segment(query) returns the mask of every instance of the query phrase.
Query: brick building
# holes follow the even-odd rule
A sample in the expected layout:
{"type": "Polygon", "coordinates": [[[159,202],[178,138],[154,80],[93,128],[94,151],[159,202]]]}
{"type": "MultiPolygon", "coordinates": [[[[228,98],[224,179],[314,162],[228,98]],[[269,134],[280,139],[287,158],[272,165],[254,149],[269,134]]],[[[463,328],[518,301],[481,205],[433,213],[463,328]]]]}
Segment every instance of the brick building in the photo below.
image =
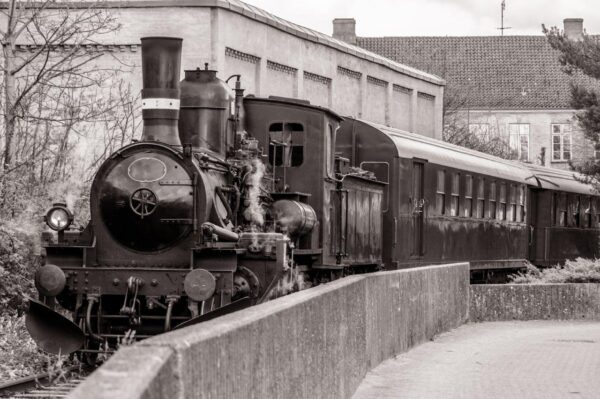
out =
{"type": "MultiPolygon", "coordinates": [[[[344,32],[344,38],[370,51],[443,77],[447,81],[446,96],[460,104],[460,115],[471,131],[481,135],[498,135],[507,141],[521,160],[567,170],[569,160],[576,160],[594,156],[594,150],[573,121],[574,110],[570,107],[570,84],[572,78],[589,85],[598,84],[579,74],[571,77],[563,72],[558,61],[559,54],[550,47],[545,36],[427,37],[357,37],[352,34],[353,21],[344,20],[334,20],[334,32],[344,32]]],[[[564,29],[568,36],[576,39],[581,37],[583,30],[583,19],[564,19],[564,29]]]]}
{"type": "MultiPolygon", "coordinates": [[[[104,4],[121,25],[120,31],[109,37],[98,37],[98,43],[89,46],[90,51],[101,51],[107,53],[97,61],[108,67],[113,63],[125,71],[121,77],[131,81],[137,93],[141,88],[139,38],[147,36],[171,36],[183,38],[182,65],[184,69],[195,69],[208,63],[211,69],[216,69],[220,78],[225,79],[234,74],[241,74],[245,93],[265,97],[271,95],[305,99],[313,104],[327,107],[342,115],[352,116],[441,139],[444,80],[434,75],[418,70],[356,46],[284,20],[263,10],[237,0],[143,0],[139,1],[110,1],[104,4]]],[[[69,4],[72,9],[90,6],[84,2],[69,4]]],[[[20,43],[20,47],[27,51],[32,51],[30,43],[20,43]]],[[[50,7],[64,7],[59,2],[50,7]]]]}

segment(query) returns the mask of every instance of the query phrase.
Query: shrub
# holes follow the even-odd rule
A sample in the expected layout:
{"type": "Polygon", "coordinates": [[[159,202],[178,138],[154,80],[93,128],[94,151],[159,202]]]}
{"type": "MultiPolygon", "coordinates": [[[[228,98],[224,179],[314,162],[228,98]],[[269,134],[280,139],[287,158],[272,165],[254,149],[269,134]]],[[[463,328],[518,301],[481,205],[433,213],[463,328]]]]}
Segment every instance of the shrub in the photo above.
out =
{"type": "Polygon", "coordinates": [[[549,268],[541,269],[529,264],[525,272],[510,276],[510,282],[518,284],[534,284],[557,283],[600,283],[600,259],[593,259],[577,258],[574,260],[567,260],[563,266],[559,265],[549,268]]]}
{"type": "Polygon", "coordinates": [[[27,228],[27,223],[0,222],[0,309],[5,313],[22,313],[26,306],[25,296],[35,297],[35,292],[33,279],[35,271],[39,264],[39,251],[34,249],[39,246],[39,235],[36,231],[27,228]]]}
{"type": "Polygon", "coordinates": [[[10,315],[0,315],[0,360],[0,381],[10,380],[35,374],[45,372],[51,372],[54,376],[59,377],[63,376],[67,367],[78,363],[75,359],[71,360],[64,356],[46,354],[38,349],[36,344],[30,337],[25,327],[24,316],[10,315]]]}

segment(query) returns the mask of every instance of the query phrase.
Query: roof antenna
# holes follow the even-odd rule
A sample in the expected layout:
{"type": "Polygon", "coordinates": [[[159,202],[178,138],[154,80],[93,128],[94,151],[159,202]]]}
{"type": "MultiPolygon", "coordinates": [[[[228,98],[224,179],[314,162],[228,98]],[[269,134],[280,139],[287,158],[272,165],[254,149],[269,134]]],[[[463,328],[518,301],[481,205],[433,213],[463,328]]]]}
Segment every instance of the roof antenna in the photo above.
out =
{"type": "Polygon", "coordinates": [[[506,0],[502,0],[501,5],[501,27],[497,28],[498,29],[501,31],[501,36],[505,35],[504,34],[504,31],[508,29],[511,29],[511,27],[505,27],[504,24],[504,12],[506,8],[506,0]]]}

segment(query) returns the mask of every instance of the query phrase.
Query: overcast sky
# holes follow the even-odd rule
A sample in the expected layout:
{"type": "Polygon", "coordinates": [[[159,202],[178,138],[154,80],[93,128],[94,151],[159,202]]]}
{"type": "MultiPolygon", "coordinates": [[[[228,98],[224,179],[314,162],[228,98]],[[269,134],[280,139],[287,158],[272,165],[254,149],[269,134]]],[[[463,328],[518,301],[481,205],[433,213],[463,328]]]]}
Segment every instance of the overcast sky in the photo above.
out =
{"type": "MultiPolygon", "coordinates": [[[[243,0],[249,3],[290,21],[328,34],[332,33],[332,20],[337,17],[355,18],[357,22],[356,30],[359,36],[428,36],[499,35],[501,0],[243,0]]],[[[506,0],[505,26],[513,27],[504,34],[521,35],[541,34],[541,24],[562,27],[563,18],[583,18],[586,31],[593,34],[600,34],[600,0],[506,0]]]]}

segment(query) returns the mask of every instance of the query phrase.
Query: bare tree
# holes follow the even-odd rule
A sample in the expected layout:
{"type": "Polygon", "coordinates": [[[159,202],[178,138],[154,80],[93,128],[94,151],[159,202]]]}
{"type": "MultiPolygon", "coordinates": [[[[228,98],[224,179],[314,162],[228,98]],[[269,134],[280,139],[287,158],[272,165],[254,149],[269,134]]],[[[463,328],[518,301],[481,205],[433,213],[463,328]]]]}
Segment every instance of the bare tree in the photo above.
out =
{"type": "MultiPolygon", "coordinates": [[[[99,41],[118,30],[120,26],[102,2],[85,3],[85,7],[55,0],[33,1],[10,0],[0,6],[0,41],[2,45],[2,118],[3,124],[0,136],[0,208],[24,193],[33,197],[41,195],[47,185],[70,176],[78,166],[73,161],[77,154],[77,147],[85,146],[85,141],[104,140],[101,135],[115,136],[115,124],[122,123],[124,117],[128,121],[122,142],[131,137],[136,127],[131,88],[123,83],[120,72],[131,67],[114,58],[114,62],[99,62],[98,58],[111,53],[103,50],[99,41]]],[[[93,153],[93,157],[101,157],[107,154],[93,153]]],[[[95,158],[88,161],[96,162],[95,158]]]]}
{"type": "Polygon", "coordinates": [[[443,116],[443,140],[453,144],[507,159],[516,159],[516,153],[503,138],[496,134],[488,134],[484,135],[470,129],[466,116],[468,109],[468,99],[454,92],[449,90],[445,93],[444,99],[443,116]]]}

